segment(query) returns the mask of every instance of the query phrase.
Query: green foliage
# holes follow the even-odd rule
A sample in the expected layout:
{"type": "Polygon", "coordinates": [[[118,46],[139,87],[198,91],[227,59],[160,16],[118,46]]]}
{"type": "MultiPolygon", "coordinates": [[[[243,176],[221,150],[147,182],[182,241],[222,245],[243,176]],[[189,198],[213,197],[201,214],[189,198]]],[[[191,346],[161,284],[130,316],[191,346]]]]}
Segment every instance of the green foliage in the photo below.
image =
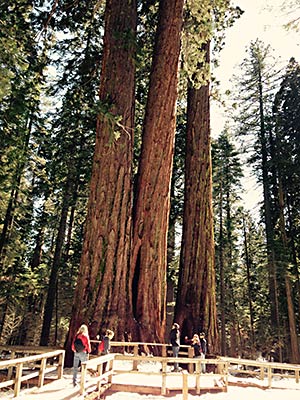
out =
{"type": "Polygon", "coordinates": [[[11,84],[16,75],[22,73],[27,70],[29,64],[27,44],[28,46],[28,36],[23,32],[28,32],[29,25],[28,22],[28,17],[32,7],[30,3],[32,3],[25,0],[18,1],[18,3],[8,0],[0,5],[0,56],[0,63],[1,67],[0,72],[0,102],[9,96],[11,88],[11,84]]]}
{"type": "Polygon", "coordinates": [[[223,33],[225,29],[233,24],[234,20],[240,16],[242,12],[239,7],[231,7],[231,0],[206,0],[202,1],[192,0],[187,0],[186,4],[182,42],[183,71],[195,88],[205,85],[210,81],[210,66],[206,59],[206,54],[204,45],[210,43],[214,38],[214,47],[215,51],[219,51],[224,43],[222,43],[223,39],[223,33]]]}

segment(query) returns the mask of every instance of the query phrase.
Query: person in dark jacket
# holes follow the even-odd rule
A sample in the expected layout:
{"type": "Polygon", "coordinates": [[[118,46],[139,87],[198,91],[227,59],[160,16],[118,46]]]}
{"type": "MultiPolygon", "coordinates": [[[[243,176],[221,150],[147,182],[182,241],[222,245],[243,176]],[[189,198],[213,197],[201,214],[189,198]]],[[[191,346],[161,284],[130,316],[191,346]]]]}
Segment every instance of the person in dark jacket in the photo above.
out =
{"type": "MultiPolygon", "coordinates": [[[[201,357],[202,359],[206,359],[205,358],[207,351],[207,342],[205,338],[205,334],[206,333],[202,332],[200,334],[200,342],[202,350],[201,357]]],[[[203,363],[202,366],[202,373],[205,373],[206,371],[206,364],[203,363]]]]}
{"type": "Polygon", "coordinates": [[[73,369],[73,386],[76,387],[77,385],[77,377],[79,364],[80,362],[84,362],[88,360],[88,355],[91,351],[91,347],[89,335],[87,326],[83,324],[84,325],[81,325],[76,334],[72,343],[72,351],[74,352],[73,369]],[[83,345],[83,349],[79,351],[76,350],[75,345],[74,343],[76,339],[80,339],[83,345]]]}
{"type": "Polygon", "coordinates": [[[194,351],[194,357],[196,358],[200,358],[202,353],[202,350],[199,337],[198,334],[194,334],[192,339],[191,342],[191,346],[193,347],[194,351]]]}
{"type": "Polygon", "coordinates": [[[105,335],[103,339],[104,343],[104,348],[103,353],[105,354],[109,354],[110,350],[110,342],[113,338],[114,336],[114,332],[111,330],[107,329],[105,335]]]}
{"type": "MultiPolygon", "coordinates": [[[[172,348],[173,356],[177,358],[179,354],[180,344],[180,335],[179,324],[175,323],[174,323],[170,332],[170,341],[172,348]]],[[[176,372],[179,371],[179,367],[178,363],[175,362],[174,364],[174,368],[172,371],[176,372]]]]}

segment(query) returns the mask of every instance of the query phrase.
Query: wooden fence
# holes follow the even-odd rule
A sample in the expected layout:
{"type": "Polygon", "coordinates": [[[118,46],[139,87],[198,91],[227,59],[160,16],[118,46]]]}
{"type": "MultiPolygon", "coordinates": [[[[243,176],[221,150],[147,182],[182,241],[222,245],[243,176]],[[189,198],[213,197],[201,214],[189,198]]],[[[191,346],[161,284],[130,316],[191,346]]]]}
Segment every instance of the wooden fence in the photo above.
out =
{"type": "Polygon", "coordinates": [[[268,388],[272,388],[272,379],[276,376],[283,377],[294,377],[296,382],[299,383],[300,365],[283,363],[260,361],[252,360],[236,358],[222,357],[220,358],[228,363],[228,372],[233,375],[239,374],[243,374],[253,376],[258,376],[262,380],[267,379],[267,384],[268,388]]]}
{"type": "Polygon", "coordinates": [[[102,356],[95,357],[81,363],[80,395],[84,393],[89,386],[96,384],[97,392],[100,394],[105,390],[109,388],[112,384],[112,377],[114,373],[114,361],[116,357],[116,354],[110,354],[102,356]],[[92,381],[87,381],[87,372],[92,369],[94,372],[92,381]],[[102,386],[106,385],[103,391],[102,386]]]}
{"type": "MultiPolygon", "coordinates": [[[[210,387],[205,387],[205,389],[210,389],[215,388],[216,381],[223,382],[221,390],[223,391],[227,391],[228,383],[228,362],[218,359],[204,359],[184,357],[179,357],[175,359],[174,357],[166,357],[154,356],[150,358],[147,356],[135,356],[116,354],[115,356],[115,360],[132,361],[134,367],[130,370],[115,370],[116,374],[124,373],[145,374],[143,371],[140,372],[134,369],[135,363],[146,362],[157,363],[161,363],[161,370],[157,372],[150,371],[150,372],[145,373],[149,375],[157,375],[161,376],[161,394],[166,395],[168,391],[173,390],[182,391],[183,394],[188,392],[189,389],[195,389],[196,394],[200,394],[201,384],[200,386],[201,376],[205,376],[202,372],[202,364],[212,364],[215,368],[215,372],[213,373],[212,386],[210,387]],[[168,369],[168,364],[174,364],[174,362],[181,364],[187,364],[190,368],[195,379],[195,386],[189,386],[188,379],[189,372],[183,369],[181,372],[174,372],[168,369]],[[167,376],[182,376],[182,385],[178,385],[177,387],[167,387],[167,376]]],[[[183,397],[184,399],[188,397],[183,397]]]]}
{"type": "MultiPolygon", "coordinates": [[[[166,395],[170,390],[182,390],[183,400],[186,400],[190,389],[195,390],[196,394],[200,394],[200,390],[211,389],[203,383],[209,381],[208,376],[213,387],[219,386],[219,390],[227,391],[229,374],[233,375],[242,374],[259,377],[262,381],[267,377],[267,387],[272,388],[272,380],[275,376],[286,377],[294,377],[296,382],[299,383],[300,365],[249,360],[236,358],[221,357],[213,359],[205,359],[193,358],[192,347],[182,345],[179,358],[169,356],[172,347],[168,344],[145,343],[135,342],[119,342],[111,341],[112,350],[111,354],[102,356],[91,356],[89,360],[82,363],[80,387],[80,394],[84,393],[91,385],[96,385],[96,390],[101,393],[113,385],[113,389],[120,386],[113,383],[113,376],[124,373],[137,374],[156,375],[161,377],[161,382],[158,387],[162,395],[166,395]],[[161,367],[157,372],[153,371],[144,372],[138,369],[140,364],[149,362],[159,363],[161,367]],[[168,387],[167,376],[175,376],[182,378],[177,388],[168,387]],[[172,372],[168,365],[175,362],[188,367],[178,373],[172,372]],[[118,369],[118,361],[131,361],[126,364],[129,369],[118,369]],[[202,374],[202,365],[210,365],[212,373],[202,374]],[[93,375],[92,379],[86,379],[89,372],[93,375]],[[189,383],[189,373],[194,377],[189,383]],[[151,352],[162,353],[158,357],[151,352]],[[117,353],[112,352],[117,349],[117,353]]],[[[62,378],[65,351],[61,349],[52,350],[44,347],[30,348],[19,346],[0,346],[0,350],[4,351],[11,359],[0,361],[0,370],[7,370],[6,380],[0,383],[0,389],[13,386],[15,398],[20,394],[21,383],[37,377],[38,381],[37,386],[41,387],[44,383],[45,375],[56,370],[58,379],[62,378]],[[36,353],[34,355],[15,358],[15,356],[36,353]]],[[[100,341],[91,341],[97,344],[100,341]]]]}
{"type": "MultiPolygon", "coordinates": [[[[15,357],[16,353],[35,353],[43,351],[43,354],[40,354],[23,357],[9,359],[0,361],[0,370],[7,370],[6,380],[0,383],[0,389],[13,386],[14,393],[14,397],[18,397],[21,387],[21,383],[32,379],[38,377],[38,381],[37,386],[41,388],[44,384],[45,375],[50,372],[57,371],[57,379],[61,379],[63,375],[63,370],[65,350],[57,350],[45,352],[45,348],[40,348],[35,351],[33,348],[26,348],[19,346],[18,347],[14,346],[11,355],[15,357]],[[57,361],[51,365],[46,361],[57,357],[57,361]],[[15,372],[13,375],[13,369],[15,372]],[[24,374],[25,370],[27,374],[24,374]]],[[[0,350],[8,351],[10,346],[1,346],[0,350]]]]}

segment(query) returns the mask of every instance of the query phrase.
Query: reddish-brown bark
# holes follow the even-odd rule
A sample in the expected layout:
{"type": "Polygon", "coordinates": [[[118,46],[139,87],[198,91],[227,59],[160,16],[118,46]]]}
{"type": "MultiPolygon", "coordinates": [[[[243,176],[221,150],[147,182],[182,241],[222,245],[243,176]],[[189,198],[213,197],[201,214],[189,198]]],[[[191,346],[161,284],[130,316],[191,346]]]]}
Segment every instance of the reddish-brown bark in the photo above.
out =
{"type": "Polygon", "coordinates": [[[106,5],[104,47],[99,96],[103,107],[98,119],[96,141],[84,241],[77,286],[75,290],[73,311],[66,348],[69,348],[74,333],[80,324],[84,322],[88,324],[91,337],[95,337],[99,330],[109,327],[115,331],[117,339],[121,339],[127,328],[132,322],[131,305],[128,300],[131,289],[128,277],[132,222],[132,163],[133,141],[135,50],[134,46],[136,27],[136,0],[108,0],[106,5]],[[120,117],[121,126],[117,126],[116,120],[120,117]],[[119,138],[113,136],[118,131],[119,138]]]}
{"type": "MultiPolygon", "coordinates": [[[[185,191],[183,229],[180,263],[180,272],[176,302],[175,319],[182,327],[182,334],[190,337],[194,333],[202,330],[206,332],[210,346],[210,351],[218,351],[219,343],[217,328],[215,274],[215,260],[213,226],[212,193],[212,178],[210,128],[209,97],[209,84],[198,89],[190,87],[188,93],[186,155],[185,178],[185,191]]],[[[209,62],[209,45],[205,47],[207,55],[207,62],[209,62]]]]}
{"type": "Polygon", "coordinates": [[[175,116],[177,94],[178,72],[178,65],[180,50],[180,41],[182,25],[184,0],[164,0],[160,2],[158,27],[156,38],[146,113],[143,130],[142,147],[137,182],[134,219],[134,232],[133,251],[131,267],[131,275],[136,285],[136,290],[133,296],[134,315],[138,323],[139,331],[139,339],[145,341],[164,341],[166,300],[166,267],[167,245],[167,231],[170,203],[170,186],[176,121],[175,116]]]}

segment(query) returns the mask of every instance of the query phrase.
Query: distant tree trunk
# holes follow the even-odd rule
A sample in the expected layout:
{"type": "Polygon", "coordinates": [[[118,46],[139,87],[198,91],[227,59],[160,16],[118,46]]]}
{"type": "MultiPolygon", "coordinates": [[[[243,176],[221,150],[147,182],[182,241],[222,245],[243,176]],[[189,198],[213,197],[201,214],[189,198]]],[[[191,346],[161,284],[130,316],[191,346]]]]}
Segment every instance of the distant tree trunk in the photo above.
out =
{"type": "Polygon", "coordinates": [[[5,252],[5,248],[8,242],[9,236],[10,231],[13,224],[14,214],[19,192],[19,187],[21,178],[21,174],[18,178],[18,182],[16,184],[16,188],[11,189],[10,197],[6,211],[5,218],[4,218],[2,230],[0,238],[0,266],[4,266],[5,252]]]}
{"type": "MultiPolygon", "coordinates": [[[[274,234],[271,213],[271,203],[270,186],[268,172],[268,156],[266,132],[263,93],[263,79],[260,67],[257,72],[258,76],[258,83],[259,119],[260,123],[259,138],[261,149],[261,168],[263,188],[263,202],[264,216],[266,231],[267,250],[268,258],[269,288],[269,293],[271,309],[271,321],[272,327],[275,331],[278,340],[281,341],[279,314],[278,293],[277,270],[275,261],[274,244],[274,234]]],[[[280,360],[282,360],[282,356],[280,354],[280,360]]]]}
{"type": "Polygon", "coordinates": [[[22,147],[20,151],[20,160],[17,165],[12,184],[12,188],[9,201],[7,208],[5,217],[3,223],[2,231],[0,237],[0,267],[4,264],[5,253],[5,249],[8,243],[11,229],[12,229],[15,211],[16,206],[18,199],[20,187],[25,165],[26,165],[28,148],[31,134],[32,126],[32,120],[31,116],[28,120],[28,125],[24,128],[25,132],[24,142],[22,143],[22,147]]]}
{"type": "Polygon", "coordinates": [[[167,252],[167,236],[170,205],[170,189],[176,121],[175,115],[176,107],[178,76],[178,66],[181,43],[181,34],[183,19],[183,10],[184,0],[160,0],[159,15],[151,74],[149,91],[143,133],[141,155],[138,173],[134,213],[134,231],[131,273],[137,286],[133,296],[134,315],[138,323],[139,331],[139,339],[143,341],[164,341],[166,314],[166,274],[167,252]]]}
{"type": "Polygon", "coordinates": [[[251,342],[251,349],[255,349],[255,340],[254,321],[254,317],[252,299],[251,281],[250,277],[251,257],[249,253],[248,246],[249,248],[248,240],[248,236],[247,234],[245,218],[243,216],[243,224],[244,246],[244,250],[246,266],[247,274],[247,289],[248,293],[249,315],[250,322],[251,342]]]}
{"type": "Polygon", "coordinates": [[[220,311],[221,333],[221,338],[220,342],[221,348],[221,355],[227,355],[226,326],[226,294],[225,271],[225,259],[224,255],[225,243],[223,232],[223,183],[222,178],[220,184],[220,188],[219,199],[220,197],[219,206],[219,255],[218,260],[219,258],[219,275],[220,297],[220,311]]]}
{"type": "Polygon", "coordinates": [[[284,208],[284,195],[282,186],[281,175],[279,171],[279,183],[278,187],[279,207],[279,225],[281,237],[282,243],[283,241],[285,260],[286,258],[284,274],[286,295],[287,307],[289,324],[290,340],[290,353],[289,358],[292,363],[300,363],[299,342],[297,332],[295,312],[294,309],[293,296],[291,286],[291,272],[289,271],[290,265],[289,265],[292,260],[292,256],[288,244],[288,240],[286,232],[285,223],[284,208]]]}
{"type": "MultiPolygon", "coordinates": [[[[187,126],[185,184],[185,194],[183,228],[183,232],[180,262],[180,274],[177,293],[175,319],[182,327],[182,334],[190,335],[195,331],[201,330],[206,331],[211,352],[219,352],[219,338],[217,326],[215,271],[215,256],[213,226],[212,193],[212,178],[209,101],[209,84],[197,89],[188,87],[187,126]]],[[[209,43],[205,46],[206,56],[206,62],[209,63],[209,43]]]]}
{"type": "Polygon", "coordinates": [[[91,337],[95,337],[101,329],[110,328],[115,331],[117,339],[122,339],[124,334],[133,325],[132,310],[130,300],[131,283],[128,278],[132,221],[132,164],[133,150],[135,51],[136,19],[136,0],[108,0],[106,4],[104,45],[99,95],[102,108],[98,118],[96,140],[84,241],[77,284],[74,296],[72,316],[67,341],[67,364],[71,359],[70,348],[73,335],[82,322],[88,323],[91,337]]]}
{"type": "Polygon", "coordinates": [[[68,213],[74,188],[74,175],[75,173],[74,168],[70,168],[64,192],[58,230],[56,238],[54,255],[52,265],[49,281],[47,295],[44,312],[40,343],[41,346],[45,346],[49,344],[50,333],[54,307],[57,291],[56,293],[58,275],[61,264],[63,247],[65,238],[66,229],[68,213]]]}

